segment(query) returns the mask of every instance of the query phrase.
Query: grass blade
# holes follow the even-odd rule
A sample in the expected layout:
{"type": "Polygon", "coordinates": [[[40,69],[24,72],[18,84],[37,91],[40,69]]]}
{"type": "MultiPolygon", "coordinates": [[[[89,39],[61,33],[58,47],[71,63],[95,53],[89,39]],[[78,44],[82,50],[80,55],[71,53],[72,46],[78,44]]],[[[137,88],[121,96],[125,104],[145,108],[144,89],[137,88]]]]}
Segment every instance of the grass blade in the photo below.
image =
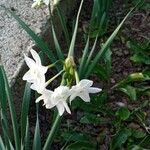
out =
{"type": "Polygon", "coordinates": [[[101,49],[93,60],[93,61],[89,67],[85,75],[85,78],[87,78],[92,71],[95,66],[101,57],[103,57],[103,56],[108,49],[110,45],[114,39],[120,29],[127,18],[131,13],[132,12],[134,8],[130,11],[129,12],[124,18],[122,21],[115,30],[104,44],[102,47],[102,49],[101,49]]]}
{"type": "Polygon", "coordinates": [[[95,39],[94,43],[88,57],[85,63],[85,65],[82,70],[83,70],[83,75],[88,68],[89,64],[90,63],[95,49],[97,42],[98,35],[95,39]]]}
{"type": "Polygon", "coordinates": [[[41,150],[41,143],[40,130],[39,124],[38,111],[38,103],[37,105],[37,113],[36,124],[34,137],[33,144],[33,150],[41,150]]]}
{"type": "Polygon", "coordinates": [[[58,7],[60,6],[56,6],[56,9],[60,20],[61,24],[65,37],[68,48],[70,43],[70,38],[68,30],[66,24],[65,17],[62,12],[60,8],[58,7]]]}
{"type": "Polygon", "coordinates": [[[0,135],[0,150],[5,150],[5,148],[4,143],[0,135]]]}
{"type": "Polygon", "coordinates": [[[56,34],[53,23],[51,23],[52,30],[53,36],[55,47],[57,54],[58,57],[61,61],[61,59],[64,60],[64,55],[59,44],[56,34]]]}
{"type": "Polygon", "coordinates": [[[82,74],[82,70],[84,65],[86,61],[87,56],[89,48],[89,37],[88,37],[85,47],[83,51],[83,53],[80,64],[79,69],[79,75],[81,78],[82,74]]]}
{"type": "MultiPolygon", "coordinates": [[[[10,138],[10,136],[9,132],[10,134],[9,130],[7,118],[7,102],[5,88],[5,84],[2,73],[0,73],[0,86],[1,84],[0,89],[0,110],[1,110],[0,114],[1,120],[1,125],[4,132],[4,128],[6,133],[8,134],[5,135],[4,133],[5,139],[6,139],[6,135],[8,138],[10,138]]],[[[9,140],[5,140],[6,141],[7,141],[9,140]]]]}
{"type": "Polygon", "coordinates": [[[5,86],[4,84],[6,95],[8,102],[10,112],[11,118],[13,129],[14,138],[15,142],[15,146],[16,150],[20,150],[20,141],[18,127],[16,116],[15,108],[14,107],[13,100],[9,86],[7,78],[5,74],[5,72],[3,66],[0,66],[0,73],[3,78],[4,82],[5,86]]]}
{"type": "Polygon", "coordinates": [[[5,147],[6,146],[8,150],[10,150],[10,149],[9,140],[10,142],[9,134],[6,128],[5,122],[4,121],[2,117],[1,119],[1,125],[4,139],[5,143],[5,147]]]}
{"type": "Polygon", "coordinates": [[[29,142],[30,138],[29,131],[29,119],[27,118],[26,131],[24,141],[24,149],[26,150],[30,150],[29,145],[30,147],[29,142]]]}
{"type": "Polygon", "coordinates": [[[30,86],[31,84],[30,83],[26,83],[25,90],[24,89],[24,94],[22,103],[21,118],[21,133],[22,143],[24,141],[24,137],[26,132],[27,121],[29,108],[29,105],[31,97],[31,90],[30,86]]]}
{"type": "Polygon", "coordinates": [[[76,22],[74,31],[71,42],[68,54],[68,58],[69,56],[73,56],[74,54],[75,41],[76,39],[77,31],[79,19],[79,17],[83,3],[84,0],[81,0],[80,6],[78,12],[76,22]]]}
{"type": "Polygon", "coordinates": [[[10,150],[15,150],[11,142],[9,141],[10,150]]]}

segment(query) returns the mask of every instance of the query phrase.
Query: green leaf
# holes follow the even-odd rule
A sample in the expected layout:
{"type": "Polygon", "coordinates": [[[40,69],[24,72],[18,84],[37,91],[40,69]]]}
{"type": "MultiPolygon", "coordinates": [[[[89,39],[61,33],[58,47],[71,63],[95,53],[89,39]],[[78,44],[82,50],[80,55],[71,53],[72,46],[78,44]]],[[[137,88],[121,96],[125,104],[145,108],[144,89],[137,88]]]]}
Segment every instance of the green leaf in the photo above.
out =
{"type": "Polygon", "coordinates": [[[29,119],[27,118],[26,131],[24,141],[24,149],[26,150],[30,150],[30,141],[29,128],[29,119]]]}
{"type": "Polygon", "coordinates": [[[15,148],[16,150],[20,150],[20,141],[18,127],[16,116],[15,107],[14,109],[13,99],[12,97],[10,88],[8,82],[7,78],[5,74],[5,72],[3,66],[0,66],[0,73],[3,78],[4,82],[4,84],[6,95],[8,102],[10,112],[11,118],[13,129],[14,138],[15,142],[15,148]]]}
{"type": "MultiPolygon", "coordinates": [[[[4,112],[3,114],[1,110],[1,125],[3,133],[3,135],[5,142],[5,144],[9,150],[10,148],[10,144],[9,143],[12,139],[11,135],[10,137],[10,132],[8,128],[8,124],[6,119],[5,116],[4,114],[3,116],[4,112]]],[[[6,113],[6,112],[5,111],[5,113],[6,113]]]]}
{"type": "Polygon", "coordinates": [[[56,9],[58,14],[61,24],[65,37],[67,45],[69,48],[70,40],[69,32],[66,25],[66,20],[64,14],[61,9],[60,9],[58,5],[57,4],[56,9]]]}
{"type": "MultiPolygon", "coordinates": [[[[85,74],[85,72],[88,68],[88,67],[91,62],[92,57],[95,50],[96,45],[97,41],[98,36],[97,38],[96,36],[94,43],[90,52],[88,55],[87,60],[86,58],[85,64],[82,68],[82,74],[85,74]]],[[[81,78],[82,78],[82,77],[81,76],[81,78]]]]}
{"type": "Polygon", "coordinates": [[[5,150],[5,148],[4,143],[0,135],[0,150],[5,150]]]}
{"type": "Polygon", "coordinates": [[[9,141],[10,150],[15,150],[11,142],[9,141]]]}
{"type": "Polygon", "coordinates": [[[139,139],[140,138],[144,138],[146,135],[146,133],[142,131],[134,129],[133,131],[132,129],[132,136],[135,138],[139,139]]]}
{"type": "Polygon", "coordinates": [[[140,146],[150,149],[150,143],[149,145],[150,141],[150,135],[146,136],[140,143],[139,146],[140,146]]]}
{"type": "Polygon", "coordinates": [[[41,150],[41,142],[40,131],[39,124],[38,113],[37,115],[36,124],[34,137],[33,144],[33,150],[41,150]]]}
{"type": "Polygon", "coordinates": [[[106,33],[108,21],[108,10],[109,10],[112,3],[112,0],[94,0],[93,8],[92,10],[92,14],[89,27],[89,33],[90,37],[94,38],[98,35],[99,36],[101,36],[106,33]]]}
{"type": "Polygon", "coordinates": [[[64,149],[66,150],[92,150],[96,149],[96,146],[94,144],[87,142],[77,142],[73,143],[69,145],[64,149]]]}
{"type": "Polygon", "coordinates": [[[0,72],[0,111],[1,125],[2,128],[5,133],[4,135],[5,137],[5,143],[9,144],[8,143],[8,139],[10,139],[9,122],[8,124],[7,115],[7,111],[8,113],[7,106],[7,101],[5,89],[5,82],[3,76],[2,72],[1,74],[0,72]]]}
{"type": "Polygon", "coordinates": [[[83,71],[82,70],[87,58],[89,47],[89,36],[86,42],[85,48],[84,48],[82,56],[81,61],[79,64],[79,76],[81,79],[83,71]]]}
{"type": "Polygon", "coordinates": [[[112,62],[112,53],[110,49],[110,47],[106,52],[104,56],[104,60],[106,65],[107,75],[109,78],[111,76],[112,62]]]}
{"type": "Polygon", "coordinates": [[[31,97],[31,87],[30,89],[31,84],[30,83],[26,83],[25,90],[24,89],[24,94],[22,103],[21,118],[21,135],[22,141],[24,141],[24,137],[26,132],[27,122],[28,115],[29,109],[29,105],[31,97]]]}
{"type": "Polygon", "coordinates": [[[132,49],[133,55],[133,56],[129,58],[133,61],[133,62],[141,64],[145,64],[149,65],[150,63],[150,52],[149,54],[150,48],[150,41],[148,40],[147,40],[142,43],[137,42],[137,41],[132,40],[127,42],[127,46],[128,46],[131,51],[132,49]]]}
{"type": "Polygon", "coordinates": [[[123,24],[128,17],[131,13],[133,10],[133,9],[130,11],[129,12],[124,18],[122,21],[115,30],[104,44],[101,49],[98,53],[93,60],[93,61],[89,66],[87,71],[84,77],[87,78],[89,76],[93,69],[96,65],[100,59],[101,58],[102,58],[110,46],[112,42],[116,36],[123,24]]]}
{"type": "Polygon", "coordinates": [[[79,17],[83,3],[84,0],[81,0],[80,6],[78,12],[75,25],[74,31],[71,42],[68,54],[68,56],[73,56],[74,54],[75,41],[76,39],[77,31],[79,19],[79,17]]]}
{"type": "Polygon", "coordinates": [[[129,85],[127,85],[118,89],[128,95],[130,99],[134,101],[138,99],[137,98],[136,89],[133,87],[129,85]]]}
{"type": "Polygon", "coordinates": [[[121,120],[127,120],[130,116],[130,112],[127,107],[121,107],[116,113],[116,115],[120,117],[121,120]]]}
{"type": "Polygon", "coordinates": [[[117,150],[123,146],[123,145],[131,135],[131,131],[129,129],[125,128],[123,129],[121,129],[112,140],[111,144],[110,145],[110,150],[117,150]]]}
{"type": "Polygon", "coordinates": [[[86,103],[81,100],[78,98],[77,97],[75,102],[74,100],[72,103],[73,108],[77,108],[85,111],[86,112],[92,112],[92,113],[96,112],[98,113],[103,111],[102,108],[102,106],[106,103],[107,99],[107,94],[104,90],[102,93],[101,91],[98,95],[92,96],[91,101],[90,103],[86,103]]]}
{"type": "Polygon", "coordinates": [[[77,141],[81,141],[79,142],[84,141],[89,141],[89,136],[83,133],[79,133],[74,131],[66,131],[68,132],[64,132],[62,136],[63,136],[63,137],[67,142],[72,141],[76,142],[77,141]]]}
{"type": "Polygon", "coordinates": [[[58,59],[63,60],[64,60],[64,55],[61,49],[58,41],[56,35],[55,30],[53,24],[51,24],[52,28],[53,37],[55,46],[57,53],[58,59]]]}
{"type": "Polygon", "coordinates": [[[101,65],[97,64],[94,68],[93,70],[93,74],[97,75],[97,77],[98,77],[102,80],[107,81],[108,79],[108,75],[107,70],[105,65],[101,65]]]}
{"type": "Polygon", "coordinates": [[[90,124],[97,125],[108,124],[106,123],[110,122],[110,120],[106,118],[98,117],[97,115],[90,113],[92,114],[88,113],[86,114],[80,119],[80,123],[85,124],[90,124]]]}

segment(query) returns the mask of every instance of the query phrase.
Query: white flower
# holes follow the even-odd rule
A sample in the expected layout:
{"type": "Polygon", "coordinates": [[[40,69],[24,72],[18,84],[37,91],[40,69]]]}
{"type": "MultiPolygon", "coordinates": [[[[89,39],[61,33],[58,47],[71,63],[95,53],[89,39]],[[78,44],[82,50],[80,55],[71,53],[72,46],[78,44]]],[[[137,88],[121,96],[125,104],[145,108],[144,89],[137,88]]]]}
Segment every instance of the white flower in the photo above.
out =
{"type": "Polygon", "coordinates": [[[37,52],[32,49],[31,48],[31,52],[33,59],[34,57],[34,60],[30,58],[25,55],[25,61],[28,67],[30,68],[29,71],[27,71],[23,77],[23,80],[27,80],[26,81],[34,84],[31,85],[31,88],[35,90],[39,93],[43,92],[41,91],[44,90],[45,86],[45,74],[47,71],[48,67],[42,66],[40,58],[37,52]]]}
{"type": "Polygon", "coordinates": [[[51,97],[53,93],[54,92],[46,89],[44,89],[41,96],[36,99],[36,103],[37,103],[42,100],[44,101],[44,104],[42,104],[46,106],[46,108],[51,108],[55,106],[56,105],[51,102],[51,97]]]}
{"type": "Polygon", "coordinates": [[[57,5],[58,4],[60,0],[54,0],[53,3],[55,5],[57,5]]]}
{"type": "Polygon", "coordinates": [[[47,5],[49,5],[50,1],[51,0],[43,0],[43,2],[47,5]]]}
{"type": "Polygon", "coordinates": [[[70,95],[70,91],[68,87],[66,86],[59,86],[59,87],[55,89],[53,94],[52,97],[52,102],[55,103],[58,110],[60,116],[64,113],[65,109],[70,115],[71,113],[69,106],[68,108],[67,100],[70,95]]]}
{"type": "Polygon", "coordinates": [[[90,102],[90,98],[89,93],[97,93],[101,91],[102,89],[94,87],[90,87],[93,85],[93,81],[91,80],[84,79],[80,81],[77,85],[73,86],[72,87],[70,91],[70,96],[71,94],[70,98],[70,102],[78,96],[79,97],[86,102],[90,102]]]}
{"type": "Polygon", "coordinates": [[[34,8],[40,7],[42,3],[42,0],[33,0],[34,2],[31,7],[34,8]]]}
{"type": "Polygon", "coordinates": [[[48,90],[45,89],[42,94],[36,101],[36,102],[40,102],[38,101],[42,100],[44,101],[44,105],[45,105],[47,109],[50,109],[54,107],[55,105],[57,108],[60,116],[64,113],[65,109],[70,115],[71,112],[69,107],[67,103],[67,100],[70,95],[70,91],[68,87],[66,86],[60,86],[53,91],[55,92],[48,90]]]}
{"type": "Polygon", "coordinates": [[[49,1],[51,0],[33,0],[34,2],[31,7],[34,8],[40,7],[42,4],[42,3],[46,3],[44,4],[49,5],[49,1]]]}

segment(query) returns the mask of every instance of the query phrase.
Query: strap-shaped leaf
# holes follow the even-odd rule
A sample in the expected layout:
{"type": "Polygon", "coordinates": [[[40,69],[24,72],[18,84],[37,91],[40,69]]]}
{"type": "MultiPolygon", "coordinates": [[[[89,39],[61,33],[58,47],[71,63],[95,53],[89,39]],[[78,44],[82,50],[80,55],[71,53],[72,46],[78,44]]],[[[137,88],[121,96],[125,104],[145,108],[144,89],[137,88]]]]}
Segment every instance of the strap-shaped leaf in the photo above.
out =
{"type": "Polygon", "coordinates": [[[83,51],[83,53],[79,67],[79,75],[81,78],[83,71],[82,70],[87,58],[88,53],[89,49],[89,37],[88,37],[85,47],[83,51]]]}
{"type": "Polygon", "coordinates": [[[35,132],[34,136],[33,145],[33,150],[41,150],[41,143],[40,130],[39,124],[38,111],[38,104],[35,106],[37,106],[37,110],[36,114],[37,112],[36,123],[35,132]]]}
{"type": "Polygon", "coordinates": [[[63,13],[59,7],[60,6],[56,6],[56,8],[60,21],[62,27],[65,37],[68,48],[70,43],[70,38],[68,30],[66,24],[66,20],[64,15],[63,14],[63,13]]]}
{"type": "Polygon", "coordinates": [[[21,117],[21,135],[22,141],[24,141],[24,137],[26,132],[27,121],[29,109],[29,105],[31,97],[31,90],[30,86],[31,84],[30,83],[26,83],[24,93],[22,104],[21,117]]]}
{"type": "Polygon", "coordinates": [[[4,142],[3,141],[0,135],[0,148],[1,150],[5,150],[4,142]]]}
{"type": "Polygon", "coordinates": [[[25,150],[30,150],[30,140],[29,127],[29,119],[27,118],[26,131],[24,141],[24,145],[23,145],[25,150]]]}
{"type": "Polygon", "coordinates": [[[93,60],[91,64],[88,68],[87,73],[86,71],[85,78],[87,78],[89,76],[93,69],[100,59],[101,58],[102,58],[105,53],[108,49],[114,39],[122,26],[125,21],[131,13],[132,12],[134,8],[133,9],[132,8],[130,12],[129,10],[129,12],[124,18],[115,30],[104,44],[102,47],[102,49],[101,49],[93,60]]]}
{"type": "Polygon", "coordinates": [[[16,150],[20,150],[20,141],[18,127],[16,116],[16,114],[14,106],[13,100],[10,89],[8,82],[3,66],[0,66],[0,73],[4,81],[4,85],[3,87],[5,88],[6,98],[7,98],[10,112],[11,118],[13,129],[14,138],[15,142],[15,148],[16,150]]]}
{"type": "Polygon", "coordinates": [[[75,55],[74,54],[75,41],[76,39],[77,31],[79,19],[79,17],[83,3],[84,0],[82,0],[80,4],[80,6],[78,12],[76,21],[75,26],[74,32],[72,38],[69,50],[68,55],[68,57],[71,56],[75,55]]]}
{"type": "Polygon", "coordinates": [[[94,43],[90,52],[87,59],[83,68],[83,74],[84,74],[86,70],[87,70],[92,58],[92,57],[96,46],[97,42],[98,35],[95,39],[94,43]]]}

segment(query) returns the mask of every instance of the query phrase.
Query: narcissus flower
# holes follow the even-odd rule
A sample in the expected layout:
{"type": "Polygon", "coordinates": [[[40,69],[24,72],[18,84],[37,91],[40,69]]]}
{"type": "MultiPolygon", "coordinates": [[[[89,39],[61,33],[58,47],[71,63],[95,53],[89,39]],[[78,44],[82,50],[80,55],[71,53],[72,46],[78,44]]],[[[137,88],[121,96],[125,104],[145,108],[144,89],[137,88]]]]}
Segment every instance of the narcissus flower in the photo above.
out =
{"type": "Polygon", "coordinates": [[[68,87],[66,86],[61,86],[57,87],[54,91],[53,96],[52,94],[52,99],[53,103],[55,103],[58,110],[60,116],[64,113],[65,109],[70,115],[71,113],[70,109],[67,103],[67,100],[70,95],[70,91],[68,87]]]}
{"type": "Polygon", "coordinates": [[[50,1],[51,0],[43,0],[43,2],[47,5],[49,5],[50,1]]]}
{"type": "Polygon", "coordinates": [[[70,96],[71,94],[70,98],[70,102],[76,98],[74,97],[79,97],[86,102],[90,102],[90,98],[89,93],[97,93],[101,91],[102,89],[94,87],[90,87],[93,85],[93,81],[91,80],[84,79],[80,81],[77,85],[73,86],[72,87],[70,91],[70,96]]]}
{"type": "Polygon", "coordinates": [[[23,77],[23,80],[27,80],[26,81],[34,84],[31,85],[31,88],[35,90],[39,93],[40,93],[44,90],[45,86],[45,74],[47,71],[48,67],[44,66],[42,66],[40,58],[37,52],[32,49],[30,50],[32,51],[30,51],[34,60],[30,58],[25,55],[24,58],[25,56],[25,61],[28,67],[30,68],[29,71],[27,71],[23,77]]]}
{"type": "Polygon", "coordinates": [[[57,108],[60,116],[64,113],[65,109],[70,115],[71,113],[70,109],[67,103],[67,100],[70,95],[70,91],[68,87],[66,86],[60,86],[58,87],[53,91],[55,92],[48,90],[45,89],[42,94],[36,101],[36,102],[40,102],[38,101],[42,100],[44,101],[44,105],[45,105],[47,109],[50,109],[54,107],[55,105],[57,108]]]}
{"type": "Polygon", "coordinates": [[[54,102],[53,104],[51,100],[53,99],[51,99],[53,92],[53,91],[45,89],[42,91],[42,95],[36,99],[36,103],[37,103],[42,100],[43,100],[44,104],[42,104],[46,106],[46,108],[53,108],[55,106],[54,102]]]}
{"type": "Polygon", "coordinates": [[[51,0],[33,0],[34,2],[31,7],[34,8],[40,7],[43,3],[46,3],[44,4],[49,5],[49,1],[51,0]]]}

